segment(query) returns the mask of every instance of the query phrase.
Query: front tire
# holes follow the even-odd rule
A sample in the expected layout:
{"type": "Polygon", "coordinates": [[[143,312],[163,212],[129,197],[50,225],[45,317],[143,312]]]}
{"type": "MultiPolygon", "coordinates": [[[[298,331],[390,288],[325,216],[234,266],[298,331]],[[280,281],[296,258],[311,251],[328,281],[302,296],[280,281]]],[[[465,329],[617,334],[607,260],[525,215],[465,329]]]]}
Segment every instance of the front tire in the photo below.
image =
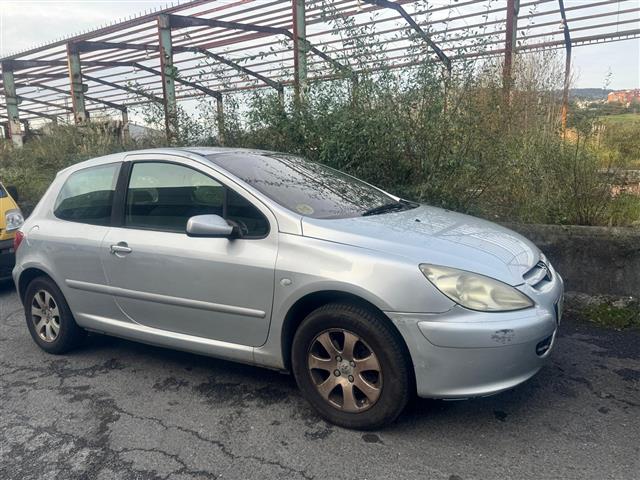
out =
{"type": "Polygon", "coordinates": [[[29,331],[36,344],[44,351],[54,354],[63,354],[77,347],[82,341],[86,332],[76,324],[70,309],[62,293],[53,280],[47,277],[36,277],[26,288],[24,300],[25,315],[29,331]]]}
{"type": "Polygon", "coordinates": [[[298,385],[303,395],[325,420],[343,427],[357,429],[374,429],[394,421],[405,407],[411,395],[410,363],[400,336],[378,312],[356,305],[345,303],[334,303],[318,308],[305,318],[295,334],[292,347],[292,369],[298,385]]]}

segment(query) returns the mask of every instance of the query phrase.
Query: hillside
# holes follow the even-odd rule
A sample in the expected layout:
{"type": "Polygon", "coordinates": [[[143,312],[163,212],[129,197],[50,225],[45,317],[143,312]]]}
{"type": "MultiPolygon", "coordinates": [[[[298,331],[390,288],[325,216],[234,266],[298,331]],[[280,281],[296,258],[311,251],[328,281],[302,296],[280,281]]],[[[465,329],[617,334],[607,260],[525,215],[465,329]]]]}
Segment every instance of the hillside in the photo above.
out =
{"type": "Polygon", "coordinates": [[[600,88],[575,88],[570,90],[570,98],[576,100],[580,99],[585,100],[599,100],[606,99],[608,94],[611,90],[600,88]]]}

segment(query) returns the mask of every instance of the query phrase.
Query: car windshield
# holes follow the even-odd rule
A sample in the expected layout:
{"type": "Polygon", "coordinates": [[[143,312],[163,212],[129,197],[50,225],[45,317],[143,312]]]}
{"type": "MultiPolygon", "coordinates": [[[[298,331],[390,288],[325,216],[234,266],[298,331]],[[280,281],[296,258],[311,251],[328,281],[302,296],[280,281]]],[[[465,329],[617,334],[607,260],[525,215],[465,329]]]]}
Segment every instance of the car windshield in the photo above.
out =
{"type": "Polygon", "coordinates": [[[264,153],[248,153],[239,152],[226,154],[212,155],[207,158],[258,190],[279,204],[296,213],[313,218],[340,218],[382,213],[391,210],[410,208],[409,204],[399,203],[396,199],[361,181],[331,168],[293,155],[264,153]]]}
{"type": "Polygon", "coordinates": [[[0,184],[0,198],[6,197],[7,195],[6,190],[5,192],[4,188],[2,184],[0,184]]]}

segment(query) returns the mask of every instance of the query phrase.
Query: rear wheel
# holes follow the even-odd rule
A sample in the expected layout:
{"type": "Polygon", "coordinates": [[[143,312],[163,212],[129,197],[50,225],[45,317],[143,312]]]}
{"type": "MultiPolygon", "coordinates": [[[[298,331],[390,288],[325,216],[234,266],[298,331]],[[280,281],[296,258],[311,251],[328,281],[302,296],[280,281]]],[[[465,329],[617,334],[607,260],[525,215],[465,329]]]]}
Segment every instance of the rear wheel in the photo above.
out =
{"type": "Polygon", "coordinates": [[[292,348],[292,365],[296,380],[304,396],[326,420],[344,427],[360,429],[373,429],[391,422],[400,414],[410,397],[411,379],[408,360],[405,355],[402,342],[398,335],[380,314],[363,307],[349,304],[329,304],[314,311],[303,321],[295,335],[292,348]]]}
{"type": "Polygon", "coordinates": [[[38,277],[30,282],[25,292],[24,305],[27,324],[30,334],[39,347],[49,353],[58,354],[65,353],[79,345],[83,338],[85,331],[76,324],[68,305],[62,293],[54,282],[49,277],[38,277]]]}

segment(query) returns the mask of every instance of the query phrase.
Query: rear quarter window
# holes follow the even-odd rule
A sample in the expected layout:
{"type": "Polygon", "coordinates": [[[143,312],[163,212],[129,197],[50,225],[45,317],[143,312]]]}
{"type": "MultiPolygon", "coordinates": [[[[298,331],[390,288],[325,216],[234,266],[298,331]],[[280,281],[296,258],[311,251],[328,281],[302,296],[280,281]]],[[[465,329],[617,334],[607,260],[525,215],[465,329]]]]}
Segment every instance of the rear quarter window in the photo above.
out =
{"type": "Polygon", "coordinates": [[[109,164],[91,167],[74,172],[68,178],[61,189],[54,206],[54,215],[63,220],[96,225],[110,225],[111,213],[120,163],[109,164]]]}

